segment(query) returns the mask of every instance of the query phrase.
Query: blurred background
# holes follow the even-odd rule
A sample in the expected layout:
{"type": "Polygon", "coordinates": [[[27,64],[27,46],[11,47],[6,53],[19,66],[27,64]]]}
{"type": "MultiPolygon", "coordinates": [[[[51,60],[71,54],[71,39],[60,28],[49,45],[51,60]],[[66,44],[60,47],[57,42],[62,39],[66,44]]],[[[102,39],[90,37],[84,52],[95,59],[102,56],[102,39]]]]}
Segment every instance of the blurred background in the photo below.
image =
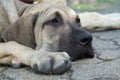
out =
{"type": "Polygon", "coordinates": [[[120,0],[67,0],[68,4],[68,6],[69,6],[75,10],[77,12],[81,12],[90,11],[88,12],[94,11],[102,13],[114,13],[112,12],[117,13],[119,13],[120,11],[120,0]]]}

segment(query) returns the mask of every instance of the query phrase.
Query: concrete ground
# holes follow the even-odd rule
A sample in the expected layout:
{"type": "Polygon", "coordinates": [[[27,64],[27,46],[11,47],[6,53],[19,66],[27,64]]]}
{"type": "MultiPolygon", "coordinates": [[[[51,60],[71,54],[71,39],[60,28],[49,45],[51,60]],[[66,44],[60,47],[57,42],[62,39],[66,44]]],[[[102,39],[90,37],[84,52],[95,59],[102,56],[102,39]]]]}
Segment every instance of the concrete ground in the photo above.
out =
{"type": "Polygon", "coordinates": [[[115,31],[98,32],[92,33],[92,34],[94,37],[93,44],[95,51],[96,55],[95,58],[91,59],[85,59],[76,61],[72,63],[72,69],[62,75],[46,75],[36,74],[31,71],[32,70],[26,67],[19,69],[13,69],[9,67],[0,66],[0,80],[120,80],[120,30],[113,30],[115,31]]]}

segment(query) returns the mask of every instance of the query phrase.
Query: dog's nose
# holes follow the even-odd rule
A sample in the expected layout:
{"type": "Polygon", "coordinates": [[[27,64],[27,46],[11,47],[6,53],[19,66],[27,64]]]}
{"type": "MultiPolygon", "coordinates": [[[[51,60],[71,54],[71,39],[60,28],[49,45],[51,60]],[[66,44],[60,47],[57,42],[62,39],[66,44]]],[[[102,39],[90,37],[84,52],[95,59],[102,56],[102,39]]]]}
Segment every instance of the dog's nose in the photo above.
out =
{"type": "Polygon", "coordinates": [[[80,43],[85,46],[86,45],[92,42],[92,35],[89,33],[85,33],[81,34],[81,35],[79,39],[80,43]]]}

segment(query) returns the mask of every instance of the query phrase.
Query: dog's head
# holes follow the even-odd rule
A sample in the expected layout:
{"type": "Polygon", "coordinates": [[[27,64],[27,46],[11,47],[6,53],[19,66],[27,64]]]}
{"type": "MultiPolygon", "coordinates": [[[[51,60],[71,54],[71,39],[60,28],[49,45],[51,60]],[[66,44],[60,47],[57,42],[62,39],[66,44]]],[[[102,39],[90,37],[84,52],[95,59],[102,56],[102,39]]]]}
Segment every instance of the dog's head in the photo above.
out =
{"type": "Polygon", "coordinates": [[[2,36],[5,42],[6,41],[16,41],[22,44],[32,48],[36,48],[38,50],[44,50],[52,52],[66,52],[70,55],[73,60],[80,58],[92,58],[94,55],[92,45],[92,37],[89,33],[82,29],[81,30],[80,20],[79,16],[71,9],[64,5],[59,5],[61,4],[55,5],[43,6],[38,4],[38,5],[28,8],[20,18],[10,27],[4,32],[2,36]]]}

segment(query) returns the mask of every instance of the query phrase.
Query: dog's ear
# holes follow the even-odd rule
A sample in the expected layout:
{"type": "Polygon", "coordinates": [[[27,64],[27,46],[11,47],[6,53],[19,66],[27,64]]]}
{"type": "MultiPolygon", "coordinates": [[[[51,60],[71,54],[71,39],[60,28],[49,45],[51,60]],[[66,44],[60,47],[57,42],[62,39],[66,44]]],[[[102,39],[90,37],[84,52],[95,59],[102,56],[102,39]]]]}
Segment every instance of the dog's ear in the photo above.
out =
{"type": "MultiPolygon", "coordinates": [[[[32,4],[29,4],[22,2],[24,0],[14,0],[14,2],[16,6],[17,11],[19,16],[21,16],[28,7],[32,6],[32,4]]],[[[28,0],[26,0],[26,1],[27,1],[28,0]]],[[[33,0],[31,0],[31,1],[32,1],[33,0]]]]}
{"type": "Polygon", "coordinates": [[[11,41],[15,41],[26,46],[33,48],[35,48],[36,44],[35,46],[34,34],[33,30],[34,32],[34,28],[38,15],[38,13],[34,14],[28,14],[30,15],[20,17],[16,22],[12,24],[9,28],[2,33],[2,37],[5,42],[11,41]]]}

